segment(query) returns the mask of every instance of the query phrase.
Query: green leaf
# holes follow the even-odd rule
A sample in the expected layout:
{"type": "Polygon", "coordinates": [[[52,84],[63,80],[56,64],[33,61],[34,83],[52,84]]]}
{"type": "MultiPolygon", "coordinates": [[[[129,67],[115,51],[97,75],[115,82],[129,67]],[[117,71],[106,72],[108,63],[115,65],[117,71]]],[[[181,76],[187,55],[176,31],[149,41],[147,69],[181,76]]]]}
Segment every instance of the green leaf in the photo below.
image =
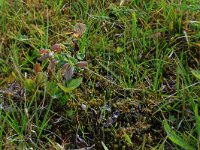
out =
{"type": "Polygon", "coordinates": [[[164,128],[167,133],[168,137],[171,141],[179,146],[184,149],[189,150],[194,150],[196,149],[187,142],[189,141],[187,141],[180,136],[179,135],[178,136],[176,132],[172,130],[166,120],[163,121],[164,128]]]}
{"type": "Polygon", "coordinates": [[[68,85],[69,88],[74,88],[74,89],[78,87],[79,87],[82,82],[83,78],[76,78],[78,79],[74,79],[70,80],[70,81],[68,85]]]}
{"type": "Polygon", "coordinates": [[[47,88],[48,92],[50,92],[57,88],[57,83],[56,82],[52,82],[48,81],[47,84],[47,88]]]}
{"type": "Polygon", "coordinates": [[[47,91],[48,93],[52,98],[53,99],[61,98],[63,93],[62,91],[58,86],[56,82],[47,82],[47,91]]]}
{"type": "Polygon", "coordinates": [[[43,84],[46,80],[46,76],[44,72],[39,72],[36,77],[36,80],[37,84],[43,84]]]}
{"type": "Polygon", "coordinates": [[[123,49],[121,47],[117,47],[117,50],[116,48],[117,53],[119,53],[123,52],[123,49]]]}
{"type": "Polygon", "coordinates": [[[70,94],[64,94],[66,95],[61,95],[63,96],[59,98],[59,104],[61,105],[65,105],[68,100],[69,100],[70,96],[70,94]]]}
{"type": "Polygon", "coordinates": [[[83,53],[78,53],[77,56],[78,60],[83,60],[85,58],[85,54],[83,53]]]}
{"type": "Polygon", "coordinates": [[[193,70],[191,71],[193,76],[195,76],[199,81],[200,79],[200,70],[193,70]]]}
{"type": "Polygon", "coordinates": [[[125,131],[124,133],[124,137],[127,142],[129,143],[127,144],[132,144],[131,138],[130,138],[128,134],[127,135],[125,131]]]}
{"type": "Polygon", "coordinates": [[[24,82],[24,86],[27,91],[29,92],[33,92],[36,88],[36,84],[34,80],[30,79],[26,79],[24,82]]]}
{"type": "Polygon", "coordinates": [[[70,80],[70,82],[69,82],[67,87],[64,86],[60,83],[58,83],[58,86],[66,93],[70,93],[79,86],[81,85],[79,84],[81,84],[83,79],[82,78],[79,78],[75,79],[70,80]]]}
{"type": "Polygon", "coordinates": [[[58,83],[58,85],[60,88],[60,89],[66,93],[71,93],[75,88],[70,87],[72,88],[69,87],[66,87],[64,86],[60,83],[58,83]]]}

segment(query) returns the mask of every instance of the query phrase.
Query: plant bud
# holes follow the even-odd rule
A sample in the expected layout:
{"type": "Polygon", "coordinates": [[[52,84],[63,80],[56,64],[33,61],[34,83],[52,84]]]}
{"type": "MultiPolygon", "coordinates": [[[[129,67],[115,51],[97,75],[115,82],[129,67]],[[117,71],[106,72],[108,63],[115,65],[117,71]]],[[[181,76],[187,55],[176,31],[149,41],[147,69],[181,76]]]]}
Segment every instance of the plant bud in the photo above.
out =
{"type": "Polygon", "coordinates": [[[67,63],[63,65],[62,70],[62,74],[66,81],[70,80],[72,78],[74,71],[74,67],[72,67],[67,63]]]}
{"type": "Polygon", "coordinates": [[[41,72],[41,68],[40,63],[36,63],[34,66],[34,70],[36,74],[39,72],[41,72]]]}
{"type": "Polygon", "coordinates": [[[52,50],[57,53],[61,52],[61,48],[59,44],[55,44],[51,47],[51,51],[52,50]]]}

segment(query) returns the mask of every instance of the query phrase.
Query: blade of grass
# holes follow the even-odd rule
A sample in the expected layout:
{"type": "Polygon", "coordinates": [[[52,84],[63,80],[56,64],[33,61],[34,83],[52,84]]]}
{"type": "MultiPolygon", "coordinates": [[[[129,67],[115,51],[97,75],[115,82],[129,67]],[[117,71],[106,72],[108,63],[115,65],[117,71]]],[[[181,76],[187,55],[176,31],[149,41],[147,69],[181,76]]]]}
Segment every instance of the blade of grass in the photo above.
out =
{"type": "Polygon", "coordinates": [[[184,149],[189,150],[196,150],[194,149],[196,148],[191,145],[185,140],[180,136],[173,130],[171,128],[166,120],[163,121],[164,128],[167,133],[168,137],[171,141],[179,146],[184,149]]]}

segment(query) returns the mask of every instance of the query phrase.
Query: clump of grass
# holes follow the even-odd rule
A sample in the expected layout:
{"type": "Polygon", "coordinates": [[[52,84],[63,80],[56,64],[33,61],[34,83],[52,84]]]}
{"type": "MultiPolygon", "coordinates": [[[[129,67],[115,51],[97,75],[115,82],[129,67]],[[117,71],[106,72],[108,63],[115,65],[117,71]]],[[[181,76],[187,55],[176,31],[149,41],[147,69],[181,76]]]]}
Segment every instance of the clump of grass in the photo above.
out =
{"type": "Polygon", "coordinates": [[[0,1],[0,8],[1,35],[0,44],[0,95],[0,121],[2,125],[0,132],[1,149],[22,148],[46,149],[50,147],[57,149],[77,148],[116,149],[172,149],[177,148],[194,149],[199,148],[199,120],[198,107],[200,98],[199,91],[199,60],[200,56],[199,49],[199,20],[198,1],[167,1],[163,0],[159,1],[152,0],[148,1],[130,1],[126,0],[116,1],[88,1],[84,0],[76,1],[34,1],[34,3],[17,1],[0,1]],[[77,62],[85,60],[89,63],[84,72],[76,72],[70,82],[73,73],[72,68],[81,65],[77,62]],[[81,27],[77,28],[80,24],[87,26],[87,30],[82,36],[81,27]],[[70,88],[71,82],[81,87],[73,86],[73,93],[70,88]],[[50,55],[53,50],[55,51],[54,58],[50,55]],[[78,50],[75,54],[73,50],[78,50]]]}

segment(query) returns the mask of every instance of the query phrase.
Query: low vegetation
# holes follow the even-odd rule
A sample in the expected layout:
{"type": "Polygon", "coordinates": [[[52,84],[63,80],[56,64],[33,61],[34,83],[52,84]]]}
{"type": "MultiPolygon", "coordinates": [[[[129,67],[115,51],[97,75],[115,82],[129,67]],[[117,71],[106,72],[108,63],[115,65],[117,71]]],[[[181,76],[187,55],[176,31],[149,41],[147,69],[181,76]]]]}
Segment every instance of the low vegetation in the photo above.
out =
{"type": "Polygon", "coordinates": [[[182,149],[193,150],[200,149],[200,118],[199,113],[200,93],[200,0],[117,0],[55,0],[26,0],[0,0],[0,112],[0,149],[83,149],[141,149],[182,149]]]}

